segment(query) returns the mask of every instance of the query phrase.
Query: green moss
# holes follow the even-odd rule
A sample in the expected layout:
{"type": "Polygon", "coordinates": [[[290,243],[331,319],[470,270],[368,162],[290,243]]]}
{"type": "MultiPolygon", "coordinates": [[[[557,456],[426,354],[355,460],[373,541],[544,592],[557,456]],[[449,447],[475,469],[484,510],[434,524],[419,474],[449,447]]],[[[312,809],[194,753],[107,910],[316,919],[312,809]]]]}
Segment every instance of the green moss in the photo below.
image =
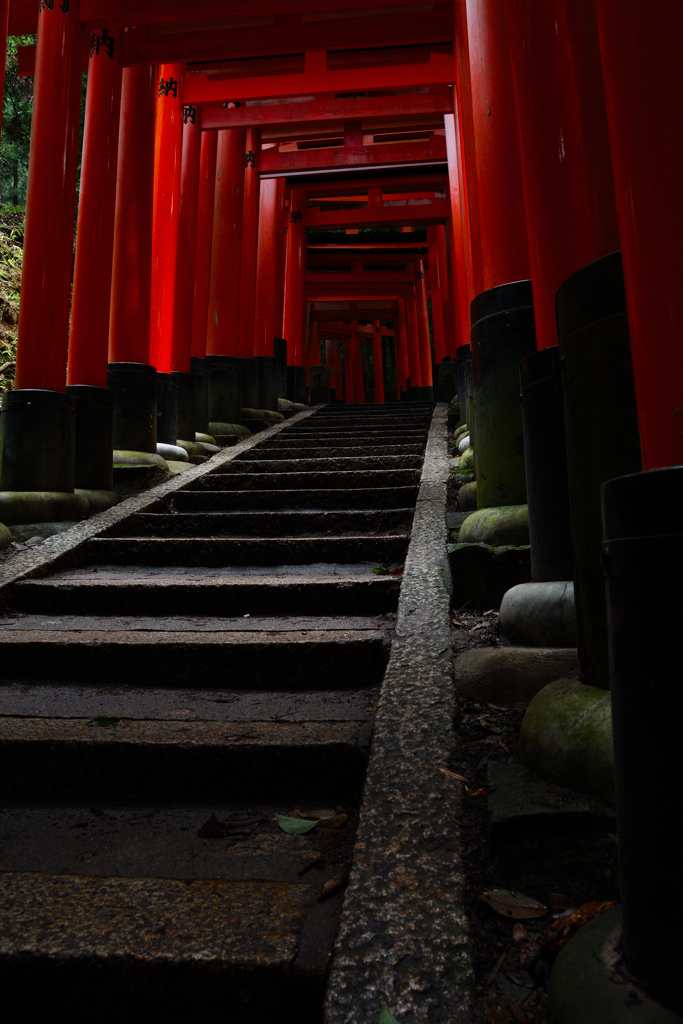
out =
{"type": "Polygon", "coordinates": [[[510,505],[479,509],[467,518],[461,528],[459,538],[460,543],[482,543],[496,546],[505,545],[524,545],[529,544],[528,505],[510,505]]]}

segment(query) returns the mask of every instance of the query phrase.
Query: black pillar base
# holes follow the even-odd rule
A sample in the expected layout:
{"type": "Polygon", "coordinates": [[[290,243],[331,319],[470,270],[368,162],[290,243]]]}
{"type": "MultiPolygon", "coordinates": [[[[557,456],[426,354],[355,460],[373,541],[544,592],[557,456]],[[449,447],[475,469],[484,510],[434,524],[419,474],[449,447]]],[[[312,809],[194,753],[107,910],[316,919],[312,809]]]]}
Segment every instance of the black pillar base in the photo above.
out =
{"type": "Polygon", "coordinates": [[[520,377],[529,522],[532,582],[571,580],[575,577],[572,552],[563,401],[562,394],[559,346],[539,350],[520,362],[520,377]]]}
{"type": "Polygon", "coordinates": [[[258,388],[258,403],[256,407],[264,410],[277,411],[278,385],[278,368],[274,357],[256,356],[254,360],[257,366],[258,388]]]}
{"type": "Polygon", "coordinates": [[[175,445],[178,436],[177,429],[177,415],[178,401],[177,386],[170,373],[157,372],[156,377],[157,409],[157,442],[175,445]]]}
{"type": "Polygon", "coordinates": [[[114,418],[113,443],[114,449],[156,453],[157,435],[156,368],[147,364],[129,362],[109,363],[107,370],[107,387],[114,393],[114,418]]]}
{"type": "Polygon", "coordinates": [[[273,344],[273,350],[277,368],[277,397],[287,399],[287,340],[275,336],[273,344]]]}
{"type": "Polygon", "coordinates": [[[75,415],[73,397],[62,392],[38,389],[19,389],[4,394],[2,398],[2,414],[0,418],[0,491],[43,491],[72,493],[74,489],[75,441],[75,415]]]}
{"type": "Polygon", "coordinates": [[[641,470],[639,435],[624,286],[620,252],[613,253],[591,264],[570,277],[556,293],[567,452],[567,462],[575,572],[575,598],[577,621],[577,642],[583,682],[605,688],[609,687],[606,605],[600,558],[602,535],[600,488],[604,481],[641,470]]]}
{"type": "Polygon", "coordinates": [[[522,359],[536,350],[536,340],[531,281],[520,281],[505,284],[478,295],[471,304],[473,381],[474,409],[468,408],[468,425],[473,428],[478,504],[479,508],[522,504],[527,503],[521,408],[519,398],[519,364],[522,359]]]}
{"type": "Polygon", "coordinates": [[[242,372],[242,382],[241,407],[244,408],[254,409],[258,408],[258,368],[254,359],[242,357],[240,361],[242,372]]]}
{"type": "Polygon", "coordinates": [[[655,997],[680,1014],[683,1010],[683,990],[679,978],[680,922],[683,911],[683,889],[670,883],[680,872],[680,845],[676,810],[681,790],[680,723],[675,707],[680,656],[679,625],[683,617],[683,527],[680,519],[683,502],[683,465],[615,478],[602,485],[603,536],[602,561],[605,575],[623,927],[622,942],[626,965],[655,997]],[[664,611],[670,627],[650,632],[643,609],[652,601],[664,611]]]}
{"type": "Polygon", "coordinates": [[[458,394],[457,377],[457,366],[448,358],[440,363],[436,368],[437,376],[437,401],[450,403],[458,394]]]}
{"type": "Polygon", "coordinates": [[[301,404],[305,404],[307,392],[306,381],[306,372],[303,367],[295,366],[287,366],[287,400],[301,404]]]}
{"type": "Polygon", "coordinates": [[[68,385],[65,392],[74,401],[75,415],[75,459],[74,486],[80,489],[113,491],[113,420],[114,396],[109,389],[85,385],[68,385]]]}
{"type": "Polygon", "coordinates": [[[177,438],[193,443],[195,439],[195,419],[194,380],[192,374],[179,371],[171,371],[171,377],[176,384],[178,397],[177,414],[177,438]]]}
{"type": "Polygon", "coordinates": [[[433,404],[435,400],[433,384],[428,386],[421,386],[419,390],[421,394],[419,401],[425,402],[433,404]]]}
{"type": "Polygon", "coordinates": [[[216,355],[206,356],[206,363],[210,373],[209,398],[209,422],[239,423],[241,419],[242,385],[241,360],[235,357],[216,355]]]}
{"type": "Polygon", "coordinates": [[[457,387],[461,413],[461,419],[463,423],[467,423],[468,409],[467,410],[468,390],[468,367],[471,356],[471,347],[468,343],[456,348],[456,359],[457,387]]]}
{"type": "Polygon", "coordinates": [[[210,372],[204,358],[197,357],[191,357],[191,369],[194,385],[195,423],[195,432],[208,433],[209,427],[209,394],[210,372]]]}
{"type": "Polygon", "coordinates": [[[323,365],[309,366],[310,396],[312,405],[327,404],[331,401],[331,395],[334,391],[330,387],[329,383],[330,377],[330,368],[323,365]]]}

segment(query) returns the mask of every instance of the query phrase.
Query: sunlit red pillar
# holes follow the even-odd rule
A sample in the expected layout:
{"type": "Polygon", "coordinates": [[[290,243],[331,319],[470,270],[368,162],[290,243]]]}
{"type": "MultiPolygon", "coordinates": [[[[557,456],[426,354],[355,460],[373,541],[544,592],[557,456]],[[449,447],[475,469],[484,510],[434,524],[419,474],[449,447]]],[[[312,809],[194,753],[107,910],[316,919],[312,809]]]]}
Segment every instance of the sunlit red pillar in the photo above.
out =
{"type": "Polygon", "coordinates": [[[596,0],[625,281],[644,470],[683,463],[683,356],[680,291],[682,263],[683,197],[680,180],[683,152],[683,140],[679,127],[681,103],[680,49],[683,9],[679,4],[618,4],[609,0],[596,0]]]}
{"type": "Polygon", "coordinates": [[[65,12],[59,4],[50,9],[44,6],[39,10],[22,276],[21,305],[17,354],[16,389],[35,388],[63,391],[65,387],[71,290],[72,254],[75,211],[82,48],[82,32],[79,22],[79,0],[73,0],[65,12]]]}
{"type": "Polygon", "coordinates": [[[275,248],[276,246],[275,277],[274,329],[276,337],[283,337],[284,294],[285,288],[285,275],[287,224],[287,211],[285,207],[286,178],[277,178],[277,212],[275,248]]]}
{"type": "Polygon", "coordinates": [[[383,362],[382,339],[380,328],[380,321],[373,321],[373,328],[372,342],[373,348],[373,368],[375,403],[384,403],[384,381],[383,362]]]}
{"type": "MultiPolygon", "coordinates": [[[[472,0],[455,0],[455,38],[454,42],[457,85],[454,96],[455,117],[454,122],[458,137],[460,157],[458,167],[462,214],[466,253],[469,262],[468,281],[472,294],[478,294],[482,289],[482,241],[480,227],[480,201],[477,174],[477,159],[475,151],[475,133],[472,78],[470,63],[473,55],[470,49],[468,18],[472,0]]],[[[445,124],[448,138],[449,116],[445,115],[445,124]]]]}
{"type": "Polygon", "coordinates": [[[117,52],[119,31],[102,29],[92,33],[85,112],[72,304],[67,383],[106,388],[114,234],[114,226],[121,95],[121,72],[117,52]]]}
{"type": "Polygon", "coordinates": [[[201,136],[200,171],[198,196],[195,263],[193,279],[194,286],[193,295],[192,333],[191,352],[193,357],[204,358],[206,352],[213,222],[214,216],[214,196],[216,180],[216,161],[218,132],[203,132],[201,136]]]}
{"type": "Polygon", "coordinates": [[[427,228],[430,278],[430,291],[434,346],[434,362],[438,365],[447,354],[445,327],[444,304],[444,291],[442,287],[440,256],[437,236],[435,227],[427,228]]]}
{"type": "Polygon", "coordinates": [[[303,218],[306,202],[306,195],[304,189],[292,189],[290,198],[289,217],[287,236],[284,301],[283,334],[288,344],[288,365],[302,366],[304,331],[305,258],[306,252],[305,229],[303,225],[303,218]]]}
{"type": "Polygon", "coordinates": [[[430,338],[429,319],[424,264],[421,259],[418,263],[418,271],[416,277],[416,293],[417,321],[421,375],[421,383],[423,387],[432,387],[432,356],[430,338]]]}
{"type": "Polygon", "coordinates": [[[507,0],[508,23],[516,101],[538,348],[544,348],[558,344],[555,299],[558,288],[572,274],[593,261],[619,248],[619,240],[597,32],[593,16],[593,33],[589,33],[593,3],[573,0],[573,5],[584,29],[581,40],[572,39],[565,12],[565,0],[548,0],[540,6],[532,0],[507,0]]]}
{"type": "Polygon", "coordinates": [[[193,106],[184,106],[182,114],[182,150],[176,262],[174,307],[172,338],[171,370],[190,373],[193,321],[194,285],[197,233],[201,148],[200,112],[193,106]]]}
{"type": "MultiPolygon", "coordinates": [[[[444,355],[453,356],[459,343],[459,332],[456,338],[453,312],[451,283],[448,269],[447,246],[447,237],[445,225],[437,225],[428,229],[428,238],[430,267],[435,263],[438,274],[438,287],[441,298],[440,306],[442,313],[444,344],[444,355]]],[[[430,269],[431,288],[434,294],[434,282],[433,275],[430,269]]]]}
{"type": "Polygon", "coordinates": [[[416,286],[412,283],[406,292],[406,325],[409,379],[411,388],[420,387],[422,383],[422,376],[418,327],[416,286]]]}
{"type": "Polygon", "coordinates": [[[159,65],[157,77],[154,183],[150,361],[160,371],[169,373],[171,369],[179,214],[182,147],[182,96],[186,66],[180,63],[159,65]]]}
{"type": "Polygon", "coordinates": [[[260,186],[261,191],[259,209],[255,318],[255,339],[254,354],[258,356],[272,356],[275,331],[275,324],[277,289],[278,231],[280,184],[281,179],[262,179],[260,186]]]}
{"type": "Polygon", "coordinates": [[[260,183],[259,174],[261,143],[261,128],[248,127],[246,133],[244,164],[243,220],[242,235],[242,259],[238,334],[242,357],[251,358],[255,355],[255,329],[257,274],[257,260],[259,224],[260,183]]]}
{"type": "Polygon", "coordinates": [[[152,226],[156,68],[144,66],[123,69],[116,197],[109,346],[109,362],[149,363],[152,250],[152,226]]]}
{"type": "Polygon", "coordinates": [[[240,351],[237,337],[241,276],[243,194],[246,129],[221,130],[218,135],[214,208],[207,343],[206,354],[240,356],[240,351]]]}
{"type": "Polygon", "coordinates": [[[449,238],[451,262],[451,287],[455,336],[460,345],[470,343],[470,303],[474,296],[474,286],[469,233],[467,229],[467,197],[463,186],[461,141],[456,114],[444,116],[451,214],[449,238]]]}

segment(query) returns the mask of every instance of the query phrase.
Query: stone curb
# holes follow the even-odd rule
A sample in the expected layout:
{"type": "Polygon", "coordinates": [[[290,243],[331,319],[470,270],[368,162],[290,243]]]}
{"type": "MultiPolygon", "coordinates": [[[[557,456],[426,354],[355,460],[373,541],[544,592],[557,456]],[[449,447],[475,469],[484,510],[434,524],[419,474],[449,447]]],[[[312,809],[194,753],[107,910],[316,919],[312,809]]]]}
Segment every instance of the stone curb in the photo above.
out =
{"type": "Polygon", "coordinates": [[[451,819],[458,816],[461,798],[460,787],[438,771],[456,746],[454,726],[456,707],[449,630],[450,571],[448,567],[445,510],[449,461],[447,455],[447,403],[438,404],[432,420],[399,603],[396,634],[379,701],[351,875],[336,943],[325,1005],[325,1024],[377,1024],[383,1001],[397,1019],[411,1022],[454,1021],[466,1010],[475,987],[467,921],[462,904],[463,883],[457,831],[451,819]]]}

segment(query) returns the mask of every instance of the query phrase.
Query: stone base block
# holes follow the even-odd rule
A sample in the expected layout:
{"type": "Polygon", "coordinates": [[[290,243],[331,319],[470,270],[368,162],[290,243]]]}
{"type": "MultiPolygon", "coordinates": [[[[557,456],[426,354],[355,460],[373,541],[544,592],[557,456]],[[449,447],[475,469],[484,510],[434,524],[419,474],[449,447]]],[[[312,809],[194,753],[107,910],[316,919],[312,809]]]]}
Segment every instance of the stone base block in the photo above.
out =
{"type": "Polygon", "coordinates": [[[169,460],[178,461],[188,461],[188,452],[183,446],[176,444],[175,445],[159,442],[157,444],[157,453],[168,462],[169,460]]]}
{"type": "Polygon", "coordinates": [[[477,505],[477,489],[476,480],[462,484],[458,493],[458,506],[461,511],[472,511],[476,509],[477,505]]]}
{"type": "Polygon", "coordinates": [[[12,535],[9,529],[4,524],[0,523],[0,549],[4,549],[11,543],[12,539],[12,535]]]}
{"type": "Polygon", "coordinates": [[[174,476],[193,468],[190,462],[168,460],[167,465],[169,472],[174,476]]]}
{"type": "Polygon", "coordinates": [[[7,526],[31,523],[73,521],[77,521],[87,517],[89,510],[88,501],[80,494],[60,492],[23,491],[2,491],[0,495],[0,521],[7,526]]]}
{"type": "MultiPolygon", "coordinates": [[[[459,538],[460,543],[480,543],[497,546],[506,545],[529,545],[528,505],[511,505],[484,508],[480,508],[469,517],[462,526],[459,538]]],[[[461,460],[459,470],[463,469],[461,460]]]]}
{"type": "Polygon", "coordinates": [[[452,598],[454,608],[468,604],[468,608],[485,610],[498,607],[506,591],[517,584],[530,581],[530,548],[526,546],[494,546],[483,544],[457,544],[448,546],[448,551],[453,583],[452,598]]]}
{"type": "Polygon", "coordinates": [[[212,445],[216,444],[215,439],[212,435],[200,432],[196,432],[194,438],[196,443],[210,444],[212,445]]]}
{"type": "Polygon", "coordinates": [[[553,649],[514,647],[476,648],[462,652],[455,660],[455,685],[459,694],[469,700],[513,705],[526,704],[548,683],[578,672],[579,666],[577,651],[573,649],[553,649]]]}
{"type": "Polygon", "coordinates": [[[210,423],[210,433],[214,438],[218,444],[222,444],[218,437],[231,436],[236,436],[240,438],[251,436],[251,431],[242,424],[222,422],[215,421],[210,423]]]}
{"type": "Polygon", "coordinates": [[[87,500],[89,506],[90,514],[95,514],[106,510],[114,506],[119,502],[119,498],[116,492],[108,490],[96,489],[86,489],[76,488],[75,493],[83,497],[87,500]]]}
{"type": "Polygon", "coordinates": [[[504,595],[500,610],[500,623],[502,631],[513,643],[534,647],[575,647],[577,642],[574,597],[574,585],[572,581],[559,582],[535,582],[520,584],[514,587],[504,595]]]}
{"type": "Polygon", "coordinates": [[[612,738],[611,703],[609,691],[583,684],[575,678],[565,678],[552,682],[539,691],[529,704],[522,723],[519,740],[520,755],[526,768],[558,783],[568,785],[614,802],[614,758],[612,738]]]}

